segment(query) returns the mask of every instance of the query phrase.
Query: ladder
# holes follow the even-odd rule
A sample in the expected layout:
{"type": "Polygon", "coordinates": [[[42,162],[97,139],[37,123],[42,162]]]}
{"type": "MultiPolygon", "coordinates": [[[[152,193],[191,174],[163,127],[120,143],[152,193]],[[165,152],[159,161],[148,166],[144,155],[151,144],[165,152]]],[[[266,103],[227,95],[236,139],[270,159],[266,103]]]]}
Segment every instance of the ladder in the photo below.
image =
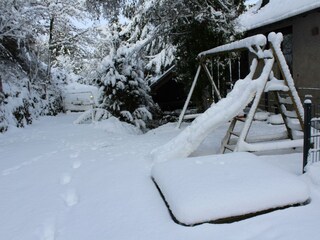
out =
{"type": "Polygon", "coordinates": [[[261,149],[268,150],[279,148],[298,147],[302,146],[303,130],[303,110],[301,102],[293,83],[293,80],[280,47],[281,41],[278,40],[283,36],[281,35],[276,35],[272,32],[269,36],[270,47],[275,60],[275,64],[277,64],[284,79],[285,80],[278,80],[274,78],[272,70],[269,74],[269,79],[266,83],[263,92],[273,92],[286,128],[287,132],[286,140],[284,139],[278,139],[274,137],[261,139],[262,143],[250,143],[248,140],[248,134],[255,114],[258,106],[261,99],[262,93],[257,93],[247,116],[248,117],[241,117],[237,116],[233,119],[221,144],[220,153],[223,153],[237,151],[257,151],[261,149]],[[240,122],[244,123],[241,129],[236,132],[236,125],[240,122]]]}
{"type": "MultiPolygon", "coordinates": [[[[284,121],[285,126],[287,131],[287,136],[274,136],[272,135],[264,137],[259,138],[259,141],[263,142],[267,142],[272,141],[274,145],[282,143],[285,145],[283,141],[284,137],[291,140],[303,139],[303,134],[302,127],[299,121],[297,112],[293,110],[287,110],[293,108],[293,102],[289,94],[288,95],[289,90],[285,91],[283,89],[285,88],[277,89],[274,88],[272,91],[267,91],[274,93],[277,102],[279,107],[279,111],[284,121]]],[[[226,134],[222,141],[220,153],[232,152],[242,150],[239,146],[237,147],[238,140],[241,136],[244,136],[244,142],[250,143],[247,146],[254,145],[248,138],[249,127],[247,131],[243,132],[244,127],[246,122],[251,126],[253,119],[249,123],[246,116],[236,116],[231,122],[228,129],[226,134]],[[240,129],[235,127],[241,125],[240,129]]],[[[254,146],[253,146],[251,150],[258,149],[254,146]]],[[[295,143],[299,144],[300,140],[295,143]]],[[[250,150],[249,148],[245,150],[250,150]]]]}

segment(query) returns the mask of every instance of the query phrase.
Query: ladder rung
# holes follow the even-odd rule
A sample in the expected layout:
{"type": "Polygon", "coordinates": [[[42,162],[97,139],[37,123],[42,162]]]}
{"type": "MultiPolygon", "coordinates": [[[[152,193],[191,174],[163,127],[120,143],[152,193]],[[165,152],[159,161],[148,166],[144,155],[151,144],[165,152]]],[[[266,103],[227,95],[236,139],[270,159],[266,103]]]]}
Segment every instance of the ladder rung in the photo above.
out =
{"type": "Polygon", "coordinates": [[[298,119],[296,118],[288,118],[286,119],[287,125],[290,129],[295,130],[301,131],[302,129],[298,119]]]}
{"type": "Polygon", "coordinates": [[[286,117],[295,118],[297,118],[297,113],[294,111],[285,111],[283,112],[286,117]]]}
{"type": "Polygon", "coordinates": [[[266,87],[265,85],[265,90],[264,90],[265,92],[278,91],[287,92],[289,91],[289,87],[286,85],[284,80],[280,80],[274,79],[272,80],[267,82],[266,87]]]}
{"type": "Polygon", "coordinates": [[[281,109],[283,113],[286,117],[295,118],[297,118],[297,113],[294,111],[288,111],[286,107],[284,107],[286,106],[282,104],[281,107],[281,109]]]}
{"type": "Polygon", "coordinates": [[[230,132],[230,134],[235,136],[240,137],[240,132],[230,132]]]}
{"type": "Polygon", "coordinates": [[[290,97],[283,98],[281,97],[280,96],[279,101],[282,105],[283,104],[292,105],[293,103],[290,97]]]}
{"type": "Polygon", "coordinates": [[[238,116],[234,118],[238,121],[245,122],[246,118],[244,117],[240,117],[238,116]]]}
{"type": "Polygon", "coordinates": [[[236,146],[237,145],[228,145],[228,144],[224,146],[224,148],[230,150],[230,151],[234,151],[234,150],[236,146]]]}

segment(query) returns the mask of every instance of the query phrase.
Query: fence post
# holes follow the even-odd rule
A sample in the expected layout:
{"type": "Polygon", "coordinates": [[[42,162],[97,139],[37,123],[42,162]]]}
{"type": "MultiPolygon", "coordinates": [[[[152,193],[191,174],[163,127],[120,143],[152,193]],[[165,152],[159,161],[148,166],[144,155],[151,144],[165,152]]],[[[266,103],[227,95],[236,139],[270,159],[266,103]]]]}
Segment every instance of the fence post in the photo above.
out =
{"type": "Polygon", "coordinates": [[[304,102],[304,138],[303,157],[303,167],[302,172],[305,173],[305,166],[307,165],[308,161],[308,156],[310,148],[311,128],[311,111],[312,103],[311,99],[306,99],[304,102]]]}

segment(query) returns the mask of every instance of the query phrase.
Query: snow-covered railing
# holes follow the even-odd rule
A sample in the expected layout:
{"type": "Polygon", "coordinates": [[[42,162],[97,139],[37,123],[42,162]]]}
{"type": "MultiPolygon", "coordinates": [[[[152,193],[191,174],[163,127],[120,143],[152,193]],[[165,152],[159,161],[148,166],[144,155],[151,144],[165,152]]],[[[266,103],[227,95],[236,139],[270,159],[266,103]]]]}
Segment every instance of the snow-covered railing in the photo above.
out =
{"type": "MultiPolygon", "coordinates": [[[[319,162],[320,160],[320,118],[318,117],[312,117],[312,106],[312,102],[310,99],[306,99],[304,103],[304,115],[305,113],[304,120],[305,123],[304,128],[304,142],[303,163],[303,173],[305,170],[305,166],[306,166],[315,162],[319,162]]],[[[313,113],[315,116],[316,114],[317,113],[313,113]]]]}

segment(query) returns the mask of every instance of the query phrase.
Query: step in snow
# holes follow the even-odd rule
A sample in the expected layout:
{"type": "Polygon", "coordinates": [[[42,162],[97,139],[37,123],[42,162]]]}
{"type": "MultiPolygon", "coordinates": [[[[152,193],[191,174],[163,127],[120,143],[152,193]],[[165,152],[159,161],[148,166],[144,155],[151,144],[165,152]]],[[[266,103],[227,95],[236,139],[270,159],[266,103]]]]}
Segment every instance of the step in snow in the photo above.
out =
{"type": "Polygon", "coordinates": [[[264,92],[278,91],[282,91],[285,92],[289,91],[289,89],[287,85],[286,85],[284,80],[278,80],[274,78],[270,81],[268,81],[264,90],[264,92]]]}
{"type": "Polygon", "coordinates": [[[288,127],[293,130],[303,131],[302,130],[301,126],[299,120],[300,119],[295,118],[288,118],[286,119],[288,127]]]}
{"type": "Polygon", "coordinates": [[[292,105],[293,103],[291,98],[289,97],[280,97],[279,101],[281,104],[285,104],[292,105]]]}
{"type": "Polygon", "coordinates": [[[281,105],[281,109],[284,115],[291,118],[297,118],[297,114],[296,111],[288,111],[286,107],[283,105],[281,105]]]}
{"type": "Polygon", "coordinates": [[[152,177],[162,194],[169,208],[174,220],[179,223],[185,225],[193,225],[208,222],[219,222],[219,220],[242,216],[267,210],[274,209],[305,203],[309,200],[310,195],[306,184],[296,176],[261,160],[255,155],[248,153],[233,153],[231,154],[219,155],[173,160],[155,164],[152,170],[152,177]]]}

